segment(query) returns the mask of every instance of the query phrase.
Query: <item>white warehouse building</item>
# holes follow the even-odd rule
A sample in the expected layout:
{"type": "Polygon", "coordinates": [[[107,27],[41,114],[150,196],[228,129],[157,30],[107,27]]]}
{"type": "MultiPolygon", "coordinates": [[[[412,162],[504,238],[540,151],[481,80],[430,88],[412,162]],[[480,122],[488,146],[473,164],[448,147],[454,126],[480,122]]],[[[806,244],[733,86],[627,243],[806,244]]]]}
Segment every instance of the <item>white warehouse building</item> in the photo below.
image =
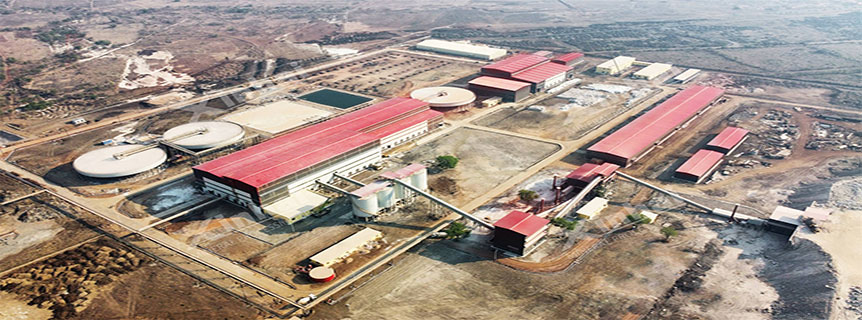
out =
{"type": "Polygon", "coordinates": [[[617,75],[623,71],[628,69],[633,65],[637,58],[625,56],[619,56],[604,62],[596,66],[595,71],[600,74],[617,75]]]}
{"type": "Polygon", "coordinates": [[[416,49],[466,57],[487,60],[495,60],[504,56],[507,54],[507,50],[504,49],[466,43],[448,41],[433,39],[429,39],[421,42],[416,45],[416,49]]]}
{"type": "Polygon", "coordinates": [[[672,64],[658,63],[652,63],[636,72],[631,76],[636,79],[652,80],[663,74],[667,72],[672,68],[672,64]]]}

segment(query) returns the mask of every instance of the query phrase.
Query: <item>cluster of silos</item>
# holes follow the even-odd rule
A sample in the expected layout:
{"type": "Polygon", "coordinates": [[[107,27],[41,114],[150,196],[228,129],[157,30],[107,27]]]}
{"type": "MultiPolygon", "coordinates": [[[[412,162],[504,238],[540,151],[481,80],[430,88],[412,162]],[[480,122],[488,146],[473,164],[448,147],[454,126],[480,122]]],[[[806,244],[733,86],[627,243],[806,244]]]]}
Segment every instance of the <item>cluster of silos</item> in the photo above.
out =
{"type": "Polygon", "coordinates": [[[418,164],[413,164],[396,171],[388,172],[381,174],[382,179],[366,185],[352,192],[352,202],[353,212],[355,216],[366,219],[376,216],[381,210],[392,208],[401,200],[412,197],[412,192],[398,183],[394,183],[389,180],[397,180],[422,190],[427,190],[427,171],[425,166],[418,164]]]}

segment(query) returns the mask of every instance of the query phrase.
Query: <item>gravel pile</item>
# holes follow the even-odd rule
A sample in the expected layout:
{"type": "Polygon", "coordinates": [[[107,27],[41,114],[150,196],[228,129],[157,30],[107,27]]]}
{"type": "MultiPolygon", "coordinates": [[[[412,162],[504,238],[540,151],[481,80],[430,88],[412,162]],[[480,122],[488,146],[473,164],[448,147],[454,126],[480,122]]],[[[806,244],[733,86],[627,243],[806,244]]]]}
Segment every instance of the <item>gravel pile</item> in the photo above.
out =
{"type": "Polygon", "coordinates": [[[862,179],[842,181],[834,184],[831,189],[829,199],[832,206],[848,209],[858,210],[862,210],[862,179]]]}

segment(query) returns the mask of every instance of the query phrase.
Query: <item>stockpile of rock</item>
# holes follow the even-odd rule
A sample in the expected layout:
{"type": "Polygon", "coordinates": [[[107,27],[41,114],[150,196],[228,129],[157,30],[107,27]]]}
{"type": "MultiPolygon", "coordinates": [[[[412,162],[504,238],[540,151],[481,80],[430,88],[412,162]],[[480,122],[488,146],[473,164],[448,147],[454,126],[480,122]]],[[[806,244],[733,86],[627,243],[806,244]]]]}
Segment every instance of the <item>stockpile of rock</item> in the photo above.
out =
{"type": "Polygon", "coordinates": [[[97,289],[118,279],[122,275],[136,270],[141,266],[143,259],[134,253],[122,248],[115,248],[109,244],[96,242],[96,244],[86,244],[76,249],[68,251],[25,269],[21,269],[0,281],[0,290],[16,294],[24,298],[29,304],[52,310],[54,314],[54,318],[65,319],[82,311],[87,307],[89,298],[97,289]]]}

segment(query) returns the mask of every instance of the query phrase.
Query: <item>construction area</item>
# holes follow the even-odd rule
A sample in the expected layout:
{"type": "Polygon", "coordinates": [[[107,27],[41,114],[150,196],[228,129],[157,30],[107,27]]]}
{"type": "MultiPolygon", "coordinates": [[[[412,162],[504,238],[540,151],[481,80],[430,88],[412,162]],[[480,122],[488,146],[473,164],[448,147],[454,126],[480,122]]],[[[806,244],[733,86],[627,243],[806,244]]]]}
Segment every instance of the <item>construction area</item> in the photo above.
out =
{"type": "MultiPolygon", "coordinates": [[[[4,150],[2,183],[11,185],[0,194],[0,305],[24,301],[14,308],[66,318],[119,313],[103,300],[123,301],[150,278],[165,291],[240,301],[248,308],[227,308],[225,317],[411,319],[434,313],[459,318],[521,318],[526,313],[541,319],[706,319],[719,310],[732,318],[827,318],[832,311],[852,307],[851,289],[862,284],[839,271],[860,267],[852,258],[830,258],[830,253],[853,251],[837,240],[861,231],[858,218],[862,143],[857,115],[824,117],[820,107],[736,95],[708,82],[711,72],[691,71],[665,63],[647,63],[625,55],[609,60],[574,52],[514,51],[461,43],[423,43],[353,55],[288,77],[226,89],[230,93],[135,118],[83,119],[80,129],[4,150]]],[[[174,307],[147,315],[181,317],[174,307]]]]}

